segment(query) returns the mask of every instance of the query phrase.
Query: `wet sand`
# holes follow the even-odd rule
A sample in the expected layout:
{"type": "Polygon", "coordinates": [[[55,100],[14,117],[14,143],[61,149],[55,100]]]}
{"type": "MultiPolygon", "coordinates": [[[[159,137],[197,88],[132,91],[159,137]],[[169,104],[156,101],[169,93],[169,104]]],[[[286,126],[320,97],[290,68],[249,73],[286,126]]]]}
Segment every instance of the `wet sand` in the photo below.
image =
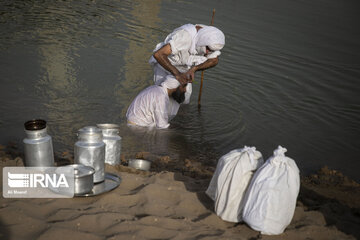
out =
{"type": "MultiPolygon", "coordinates": [[[[302,178],[301,188],[294,217],[291,223],[283,234],[276,236],[270,236],[262,235],[251,229],[245,224],[236,224],[223,221],[213,212],[213,201],[204,194],[211,177],[213,169],[202,165],[193,160],[188,159],[181,164],[176,164],[167,156],[154,156],[148,153],[138,153],[136,157],[150,159],[154,161],[152,172],[144,172],[121,165],[115,167],[107,166],[105,171],[115,173],[121,177],[122,181],[119,187],[112,191],[102,195],[86,198],[80,197],[69,199],[7,199],[1,198],[0,207],[0,239],[7,239],[158,239],[299,239],[360,239],[360,185],[338,172],[325,167],[316,174],[302,178]],[[167,167],[172,167],[174,171],[166,171],[167,167]]],[[[21,153],[17,152],[15,146],[0,147],[0,163],[1,169],[6,166],[19,166],[23,165],[21,153]]],[[[65,164],[72,161],[71,153],[65,153],[57,159],[58,164],[65,164]]],[[[126,161],[130,156],[122,156],[122,161],[126,161]]]]}

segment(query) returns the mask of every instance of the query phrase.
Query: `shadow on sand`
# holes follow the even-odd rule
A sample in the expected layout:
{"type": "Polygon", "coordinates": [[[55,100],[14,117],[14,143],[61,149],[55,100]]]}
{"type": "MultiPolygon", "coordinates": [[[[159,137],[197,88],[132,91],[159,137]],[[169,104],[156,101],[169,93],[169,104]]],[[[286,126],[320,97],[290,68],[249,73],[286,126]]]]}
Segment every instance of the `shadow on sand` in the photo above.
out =
{"type": "Polygon", "coordinates": [[[308,211],[318,211],[322,213],[325,219],[328,226],[334,225],[337,229],[347,234],[352,235],[358,239],[360,239],[360,208],[352,208],[341,202],[333,198],[326,197],[316,192],[305,186],[301,186],[299,200],[306,206],[308,211]]]}
{"type": "Polygon", "coordinates": [[[0,219],[0,239],[7,240],[11,239],[10,238],[10,232],[8,228],[6,227],[8,226],[5,226],[1,218],[0,219]]]}

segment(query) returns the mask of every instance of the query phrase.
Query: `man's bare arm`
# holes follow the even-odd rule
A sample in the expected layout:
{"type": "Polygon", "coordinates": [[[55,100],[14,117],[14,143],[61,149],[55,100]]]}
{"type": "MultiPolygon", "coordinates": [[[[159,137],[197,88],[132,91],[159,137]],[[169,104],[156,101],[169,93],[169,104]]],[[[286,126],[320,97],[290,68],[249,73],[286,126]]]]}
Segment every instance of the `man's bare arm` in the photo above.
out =
{"type": "Polygon", "coordinates": [[[168,56],[172,53],[170,44],[167,44],[165,45],[154,53],[153,56],[162,67],[173,74],[178,81],[182,84],[184,84],[188,82],[187,77],[186,79],[186,74],[183,74],[178,71],[176,67],[173,66],[170,62],[168,58],[168,56]]]}
{"type": "Polygon", "coordinates": [[[213,67],[217,65],[218,63],[218,57],[214,58],[212,58],[205,61],[205,62],[195,66],[191,67],[191,69],[185,74],[191,76],[191,80],[195,79],[194,78],[194,73],[197,71],[208,69],[213,67]]]}
{"type": "Polygon", "coordinates": [[[217,65],[218,63],[218,57],[214,58],[212,58],[207,60],[203,63],[199,64],[199,65],[191,67],[195,70],[196,73],[196,71],[208,69],[213,67],[217,65]]]}

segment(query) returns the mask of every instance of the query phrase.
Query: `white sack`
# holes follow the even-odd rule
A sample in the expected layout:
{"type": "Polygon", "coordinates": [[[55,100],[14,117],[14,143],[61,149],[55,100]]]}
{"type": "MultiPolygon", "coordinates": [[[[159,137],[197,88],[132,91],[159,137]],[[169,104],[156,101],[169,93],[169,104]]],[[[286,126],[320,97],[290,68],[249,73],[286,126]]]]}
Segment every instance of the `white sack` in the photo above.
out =
{"type": "Polygon", "coordinates": [[[250,184],[245,197],[246,201],[243,211],[243,220],[253,229],[259,231],[263,234],[270,235],[274,235],[281,234],[290,223],[293,217],[296,205],[296,200],[299,192],[300,182],[299,170],[294,160],[285,156],[286,149],[280,146],[274,151],[274,155],[268,159],[262,167],[257,170],[250,184]]]}
{"type": "Polygon", "coordinates": [[[224,220],[231,222],[242,222],[242,211],[244,204],[243,197],[253,174],[253,171],[260,167],[264,162],[261,153],[254,147],[246,147],[234,150],[223,156],[219,160],[215,172],[208,188],[206,194],[215,201],[215,213],[224,220]]]}

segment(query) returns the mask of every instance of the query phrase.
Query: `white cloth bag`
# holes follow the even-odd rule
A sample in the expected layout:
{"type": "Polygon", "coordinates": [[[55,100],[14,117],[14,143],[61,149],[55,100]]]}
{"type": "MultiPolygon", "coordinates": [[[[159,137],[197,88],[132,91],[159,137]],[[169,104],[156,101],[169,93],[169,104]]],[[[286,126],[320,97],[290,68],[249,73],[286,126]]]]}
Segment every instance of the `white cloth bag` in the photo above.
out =
{"type": "Polygon", "coordinates": [[[296,205],[296,200],[299,192],[300,182],[299,170],[294,160],[285,156],[286,149],[280,146],[274,151],[274,155],[268,159],[262,167],[257,170],[250,184],[245,197],[246,201],[243,211],[243,220],[253,229],[259,231],[263,234],[270,235],[274,235],[281,234],[290,223],[293,217],[296,205]]]}
{"type": "Polygon", "coordinates": [[[215,201],[215,213],[224,220],[231,222],[242,222],[242,211],[244,204],[243,197],[253,174],[253,171],[260,167],[264,162],[261,153],[254,147],[246,147],[234,150],[223,156],[219,160],[216,169],[206,193],[211,198],[215,201]]]}

